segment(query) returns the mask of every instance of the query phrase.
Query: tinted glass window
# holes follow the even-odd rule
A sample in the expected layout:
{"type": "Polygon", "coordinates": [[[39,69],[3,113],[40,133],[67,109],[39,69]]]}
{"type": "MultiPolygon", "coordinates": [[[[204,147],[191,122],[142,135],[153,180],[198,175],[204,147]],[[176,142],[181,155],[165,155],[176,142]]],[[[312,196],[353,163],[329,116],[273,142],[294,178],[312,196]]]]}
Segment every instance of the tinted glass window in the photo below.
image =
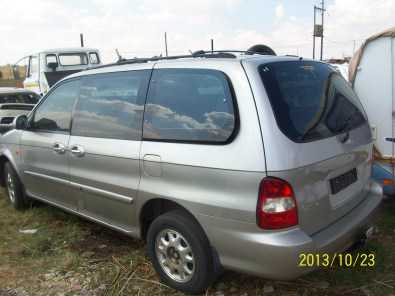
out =
{"type": "Polygon", "coordinates": [[[66,54],[59,54],[59,60],[61,65],[66,66],[86,65],[88,64],[88,62],[87,55],[84,53],[70,53],[66,54]]]}
{"type": "Polygon", "coordinates": [[[89,53],[90,63],[93,64],[98,64],[99,62],[99,58],[97,53],[89,53]]]}
{"type": "Polygon", "coordinates": [[[12,94],[0,94],[0,104],[13,104],[17,103],[20,104],[36,104],[39,100],[40,97],[38,95],[31,93],[14,93],[12,94]]]}
{"type": "Polygon", "coordinates": [[[44,102],[39,106],[34,115],[34,118],[32,124],[32,128],[37,129],[51,131],[59,131],[66,132],[70,130],[71,114],[74,104],[79,94],[79,81],[75,80],[75,81],[66,82],[57,87],[46,97],[44,102]]]}
{"type": "Polygon", "coordinates": [[[322,63],[302,61],[294,61],[290,62],[279,62],[262,65],[259,70],[269,97],[275,116],[278,125],[284,134],[294,141],[299,142],[304,142],[322,139],[342,133],[358,127],[366,123],[366,116],[356,95],[345,80],[333,69],[328,65],[322,63]]]}
{"type": "Polygon", "coordinates": [[[154,71],[150,86],[144,119],[144,137],[148,139],[202,142],[225,142],[230,138],[235,128],[235,116],[233,100],[228,81],[222,72],[212,70],[192,69],[164,69],[154,71]]]}
{"type": "Polygon", "coordinates": [[[148,85],[150,71],[141,70],[143,71],[136,71],[95,75],[85,77],[82,82],[80,98],[77,104],[73,119],[72,135],[103,138],[111,138],[131,140],[141,140],[142,118],[144,107],[144,102],[148,85]]]}

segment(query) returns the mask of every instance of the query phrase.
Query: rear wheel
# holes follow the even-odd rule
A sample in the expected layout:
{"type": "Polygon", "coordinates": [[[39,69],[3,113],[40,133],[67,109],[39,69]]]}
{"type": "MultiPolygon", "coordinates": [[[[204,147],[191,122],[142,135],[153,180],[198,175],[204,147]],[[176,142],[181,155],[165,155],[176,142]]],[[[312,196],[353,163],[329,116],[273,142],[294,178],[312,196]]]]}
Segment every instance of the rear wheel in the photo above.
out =
{"type": "Polygon", "coordinates": [[[4,182],[8,199],[15,209],[20,210],[26,209],[29,205],[29,204],[25,196],[22,183],[21,183],[17,174],[11,164],[7,162],[4,167],[4,182]]]}
{"type": "Polygon", "coordinates": [[[204,233],[200,227],[192,218],[180,211],[171,211],[160,216],[153,221],[149,229],[147,237],[148,249],[149,256],[152,261],[155,268],[164,283],[172,287],[185,293],[194,294],[202,293],[211,283],[214,278],[212,253],[209,243],[204,233]]]}

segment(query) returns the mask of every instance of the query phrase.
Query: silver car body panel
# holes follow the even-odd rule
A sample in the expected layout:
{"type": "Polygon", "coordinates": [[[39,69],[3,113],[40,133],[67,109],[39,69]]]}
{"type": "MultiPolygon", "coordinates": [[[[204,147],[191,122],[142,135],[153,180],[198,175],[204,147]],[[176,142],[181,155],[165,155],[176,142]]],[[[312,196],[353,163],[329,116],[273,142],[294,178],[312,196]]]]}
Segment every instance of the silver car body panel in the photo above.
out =
{"type": "Polygon", "coordinates": [[[70,137],[68,134],[56,133],[50,133],[27,131],[22,131],[20,140],[21,166],[24,178],[23,180],[28,194],[50,200],[52,199],[56,202],[73,209],[77,209],[78,201],[77,196],[70,194],[69,177],[69,168],[68,155],[66,151],[62,152],[56,152],[53,145],[58,144],[67,147],[70,137]]]}
{"type": "Polygon", "coordinates": [[[80,212],[99,219],[108,222],[125,229],[132,227],[134,223],[133,218],[135,215],[135,207],[132,202],[137,196],[137,191],[140,180],[139,153],[141,141],[128,141],[112,139],[103,139],[84,137],[71,136],[69,146],[70,147],[77,145],[81,146],[85,151],[84,156],[78,156],[68,153],[70,168],[70,180],[74,185],[73,190],[79,201],[79,208],[80,212]]]}
{"type": "Polygon", "coordinates": [[[371,183],[368,197],[353,210],[326,228],[311,236],[298,227],[291,228],[283,231],[263,231],[254,224],[210,216],[199,216],[199,219],[211,242],[215,246],[220,258],[221,264],[230,269],[274,279],[287,280],[293,279],[309,272],[316,268],[299,267],[300,254],[340,253],[346,250],[359,240],[366,230],[372,226],[372,222],[378,214],[378,207],[382,199],[382,189],[377,183],[371,183]]]}

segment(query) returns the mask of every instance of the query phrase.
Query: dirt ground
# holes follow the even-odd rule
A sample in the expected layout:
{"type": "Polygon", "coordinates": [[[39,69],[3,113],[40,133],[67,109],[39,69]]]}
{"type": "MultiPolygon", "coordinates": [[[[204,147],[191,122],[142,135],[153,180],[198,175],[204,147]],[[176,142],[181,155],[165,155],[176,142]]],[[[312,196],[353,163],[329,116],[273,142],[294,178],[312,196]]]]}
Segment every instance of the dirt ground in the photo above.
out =
{"type": "MultiPolygon", "coordinates": [[[[0,296],[71,296],[160,295],[182,295],[160,283],[146,255],[144,242],[132,239],[113,231],[86,221],[49,206],[38,204],[23,212],[14,211],[4,197],[0,194],[0,296]],[[38,231],[34,234],[22,232],[33,229],[38,231]]],[[[354,253],[374,253],[376,257],[376,267],[345,268],[337,266],[316,271],[306,276],[290,282],[272,281],[228,271],[211,287],[206,291],[206,295],[292,295],[296,296],[321,295],[362,295],[395,296],[395,199],[388,199],[383,203],[378,225],[378,231],[364,247],[354,251],[354,253]]]]}

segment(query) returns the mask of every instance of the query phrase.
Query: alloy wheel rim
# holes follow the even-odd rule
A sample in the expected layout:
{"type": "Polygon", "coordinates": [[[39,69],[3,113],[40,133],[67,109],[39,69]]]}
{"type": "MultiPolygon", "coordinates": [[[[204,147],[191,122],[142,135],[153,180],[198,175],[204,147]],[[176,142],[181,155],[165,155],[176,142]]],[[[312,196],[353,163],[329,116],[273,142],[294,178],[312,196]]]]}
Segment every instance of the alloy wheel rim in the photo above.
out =
{"type": "Polygon", "coordinates": [[[7,189],[9,198],[12,203],[15,203],[15,188],[14,181],[11,175],[12,174],[7,174],[7,189]]]}
{"type": "Polygon", "coordinates": [[[190,281],[194,274],[195,270],[195,258],[189,243],[179,232],[171,229],[165,229],[158,233],[155,243],[155,250],[158,261],[163,271],[173,280],[180,283],[184,283],[190,281]]]}

